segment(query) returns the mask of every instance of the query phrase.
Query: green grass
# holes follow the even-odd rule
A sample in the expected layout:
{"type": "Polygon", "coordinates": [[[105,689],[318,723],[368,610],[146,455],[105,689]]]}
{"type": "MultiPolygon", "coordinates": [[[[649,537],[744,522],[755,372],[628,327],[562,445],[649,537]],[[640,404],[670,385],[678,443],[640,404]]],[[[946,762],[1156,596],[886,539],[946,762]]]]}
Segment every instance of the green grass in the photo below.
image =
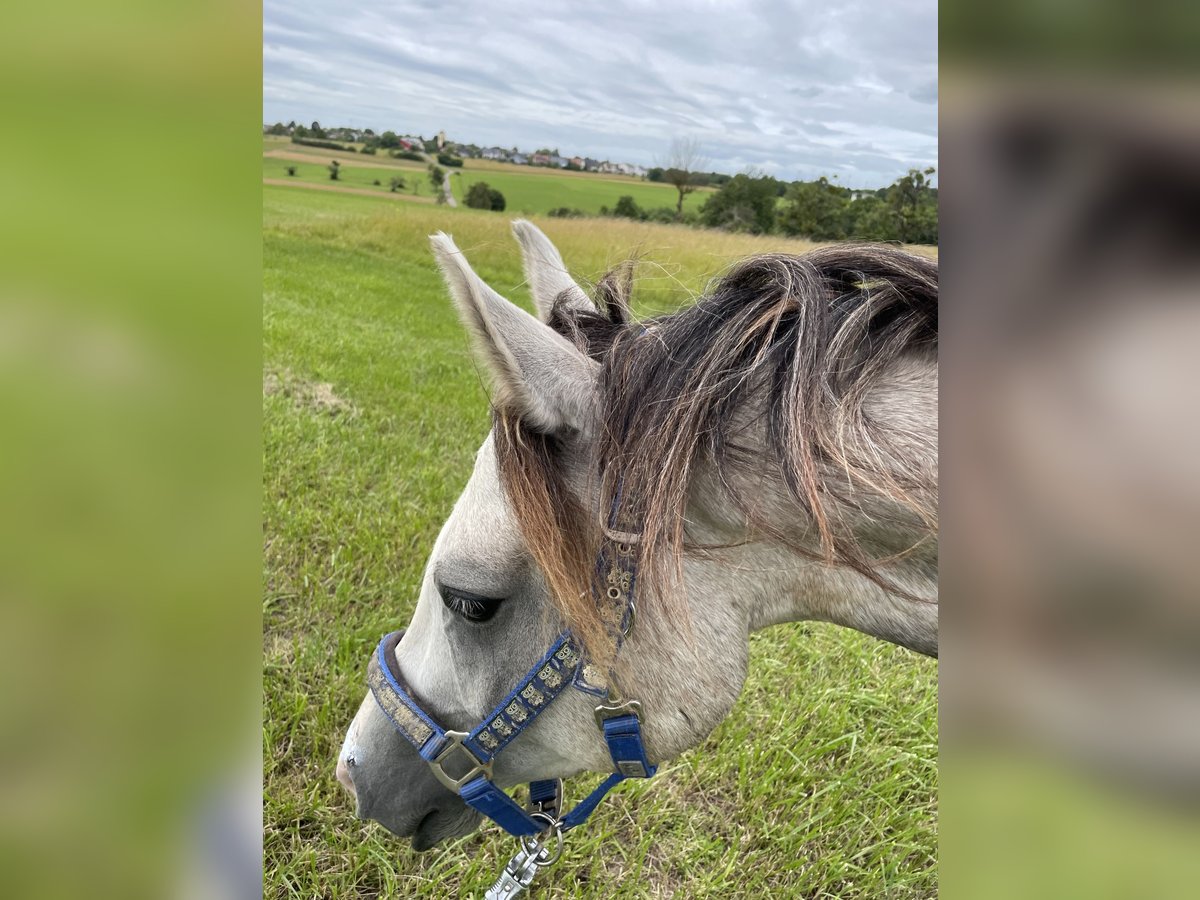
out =
{"type": "MultiPolygon", "coordinates": [[[[622,195],[631,195],[642,208],[668,207],[674,210],[678,196],[674,188],[664,184],[585,173],[562,172],[546,168],[509,166],[507,171],[500,168],[474,169],[468,166],[452,177],[452,185],[456,198],[462,201],[471,184],[482,180],[505,195],[507,213],[528,214],[544,214],[557,207],[568,207],[592,214],[599,213],[601,206],[614,207],[622,195]]],[[[711,192],[698,190],[685,197],[684,209],[697,210],[711,192]]]]}
{"type": "Polygon", "coordinates": [[[338,187],[364,188],[386,193],[390,192],[390,178],[402,177],[406,186],[400,190],[406,195],[413,196],[413,187],[417,186],[417,197],[433,198],[435,195],[425,167],[416,163],[405,165],[380,166],[341,164],[338,181],[331,180],[328,165],[335,155],[331,154],[329,159],[323,161],[304,162],[297,160],[264,156],[262,161],[263,179],[286,179],[338,187]],[[288,176],[288,167],[296,168],[295,176],[288,176]]]}
{"type": "MultiPolygon", "coordinates": [[[[488,425],[486,400],[461,331],[428,251],[426,234],[451,230],[482,276],[514,300],[529,305],[515,244],[507,234],[508,216],[268,186],[264,188],[264,833],[266,897],[479,897],[514,850],[512,841],[493,826],[421,856],[373,823],[360,822],[332,772],[342,737],[365,692],[365,662],[379,635],[408,621],[428,552],[465,479],[488,425]]],[[[749,682],[730,716],[704,744],[667,765],[649,783],[626,783],[568,840],[565,858],[538,879],[533,895],[546,898],[931,897],[937,894],[937,664],[847,630],[812,623],[773,627],[752,637],[749,682]]],[[[635,300],[642,309],[678,305],[731,260],[763,249],[804,250],[798,242],[605,220],[541,221],[574,270],[591,280],[634,249],[645,254],[635,300]]],[[[574,798],[593,782],[582,778],[567,786],[574,798]]]]}
{"type": "MultiPolygon", "coordinates": [[[[621,196],[630,194],[642,208],[676,207],[677,195],[673,187],[625,176],[563,171],[543,167],[517,166],[481,160],[466,160],[464,168],[443,167],[450,173],[453,193],[461,204],[471,183],[485,181],[505,195],[508,214],[523,215],[544,214],[555,208],[566,207],[596,215],[603,206],[614,207],[621,196]]],[[[307,183],[387,191],[390,178],[398,175],[406,180],[405,194],[411,196],[414,183],[419,184],[417,197],[433,197],[425,163],[391,158],[382,150],[375,157],[289,143],[289,139],[266,135],[263,139],[263,179],[288,178],[307,183]],[[338,182],[329,179],[328,163],[336,158],[342,164],[338,182]],[[287,176],[289,165],[297,168],[296,176],[287,176]]],[[[684,209],[696,211],[712,192],[703,188],[685,196],[684,209]]]]}

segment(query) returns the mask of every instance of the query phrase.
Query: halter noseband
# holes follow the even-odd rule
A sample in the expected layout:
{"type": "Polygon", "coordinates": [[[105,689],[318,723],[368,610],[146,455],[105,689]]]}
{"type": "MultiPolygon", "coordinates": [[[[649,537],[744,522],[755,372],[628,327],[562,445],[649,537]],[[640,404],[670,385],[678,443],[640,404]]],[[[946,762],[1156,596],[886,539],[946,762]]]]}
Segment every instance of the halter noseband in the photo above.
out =
{"type": "MultiPolygon", "coordinates": [[[[571,632],[565,630],[501,702],[468,733],[445,729],[421,707],[397,668],[394,650],[405,632],[399,631],[384,636],[368,664],[368,683],[373,696],[395,729],[416,748],[441,783],[460,796],[462,800],[522,841],[522,849],[510,863],[488,896],[510,897],[529,884],[537,868],[551,864],[561,850],[562,833],[583,824],[611,788],[628,778],[650,778],[657,770],[646,755],[641,729],[641,704],[635,700],[618,698],[608,684],[612,681],[588,662],[571,632]],[[560,817],[561,780],[552,779],[530,782],[530,809],[524,809],[491,781],[494,758],[570,686],[605,701],[595,708],[596,721],[611,756],[615,771],[568,813],[560,817]],[[544,837],[526,845],[526,837],[553,834],[559,844],[552,858],[544,845],[544,837]],[[468,767],[466,773],[455,778],[444,766],[456,757],[468,767]]],[[[601,601],[619,620],[617,648],[634,627],[635,535],[611,530],[596,562],[603,587],[601,601]]]]}

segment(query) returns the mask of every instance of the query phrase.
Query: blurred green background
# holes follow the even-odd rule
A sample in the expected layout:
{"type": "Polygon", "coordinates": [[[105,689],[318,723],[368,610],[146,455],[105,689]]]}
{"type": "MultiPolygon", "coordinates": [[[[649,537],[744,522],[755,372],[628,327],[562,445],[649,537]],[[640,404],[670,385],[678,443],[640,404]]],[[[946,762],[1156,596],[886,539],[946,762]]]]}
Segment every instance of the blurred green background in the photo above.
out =
{"type": "MultiPolygon", "coordinates": [[[[0,198],[0,637],[0,811],[0,865],[6,897],[162,897],[175,892],[202,843],[215,847],[208,824],[228,783],[256,783],[260,655],[260,348],[259,139],[260,12],[254,4],[67,3],[6,8],[0,39],[0,198]]],[[[214,852],[228,872],[241,854],[257,865],[256,789],[242,789],[240,803],[251,817],[249,834],[214,852]]]]}

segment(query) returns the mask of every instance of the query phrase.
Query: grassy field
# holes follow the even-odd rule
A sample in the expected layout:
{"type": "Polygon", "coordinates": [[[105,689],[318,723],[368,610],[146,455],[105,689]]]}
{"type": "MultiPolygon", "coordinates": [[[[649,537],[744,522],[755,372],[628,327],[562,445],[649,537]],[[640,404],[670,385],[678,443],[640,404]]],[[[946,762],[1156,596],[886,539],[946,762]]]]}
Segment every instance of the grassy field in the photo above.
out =
{"type": "MultiPolygon", "coordinates": [[[[454,195],[462,203],[471,184],[481,180],[504,193],[507,204],[506,213],[513,215],[538,215],[563,206],[596,215],[602,206],[614,207],[621,195],[631,195],[643,208],[674,207],[678,196],[672,187],[627,176],[597,174],[509,164],[485,160],[467,159],[462,169],[449,168],[454,195]]],[[[303,182],[389,192],[390,177],[399,176],[406,180],[405,195],[429,198],[434,197],[426,173],[427,163],[391,158],[383,150],[373,156],[294,144],[287,138],[265,135],[263,139],[263,179],[293,178],[303,182]],[[331,182],[327,166],[335,159],[343,166],[337,182],[331,182]],[[298,168],[295,176],[287,176],[288,165],[298,168]]],[[[697,210],[712,192],[702,188],[685,197],[684,209],[697,210]]]]}
{"type": "MultiPolygon", "coordinates": [[[[483,168],[472,166],[475,160],[469,160],[461,173],[452,175],[452,185],[456,198],[462,201],[471,184],[482,180],[505,195],[507,205],[505,213],[529,215],[545,213],[554,208],[564,206],[597,215],[603,205],[613,209],[621,195],[631,195],[642,208],[668,207],[674,210],[678,196],[674,188],[668,185],[633,179],[510,165],[483,168]]],[[[712,192],[708,190],[698,190],[685,197],[684,209],[698,209],[712,192]]]]}
{"type": "MultiPolygon", "coordinates": [[[[359,822],[332,771],[343,734],[365,692],[365,662],[380,635],[407,622],[429,549],[466,477],[488,425],[485,397],[425,238],[438,228],[451,232],[484,278],[519,303],[529,304],[507,216],[285,187],[264,186],[264,850],[264,897],[480,897],[514,849],[496,826],[420,856],[372,823],[359,822]]],[[[732,714],[704,744],[665,766],[650,783],[626,783],[568,843],[564,859],[540,877],[532,895],[545,898],[933,897],[937,892],[937,664],[845,629],[794,623],[753,635],[750,679],[732,714]]],[[[611,220],[542,220],[577,275],[592,280],[633,252],[640,256],[637,308],[663,310],[684,302],[730,261],[763,249],[804,250],[802,243],[611,220]]],[[[567,787],[574,798],[593,782],[581,778],[567,787]]]]}
{"type": "Polygon", "coordinates": [[[263,179],[286,179],[312,184],[345,188],[366,189],[389,194],[391,177],[404,178],[405,185],[400,192],[411,198],[422,198],[432,202],[436,197],[425,167],[412,162],[407,166],[372,166],[364,160],[361,164],[341,164],[338,181],[331,181],[328,166],[330,160],[309,162],[294,159],[263,156],[263,179]],[[295,176],[289,176],[287,170],[290,166],[296,170],[295,176]]]}

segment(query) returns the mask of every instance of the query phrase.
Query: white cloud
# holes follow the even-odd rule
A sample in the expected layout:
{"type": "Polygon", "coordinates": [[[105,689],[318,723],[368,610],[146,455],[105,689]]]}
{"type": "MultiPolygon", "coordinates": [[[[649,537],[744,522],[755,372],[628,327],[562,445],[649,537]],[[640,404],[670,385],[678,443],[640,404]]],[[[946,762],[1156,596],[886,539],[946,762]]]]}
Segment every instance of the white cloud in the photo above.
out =
{"type": "Polygon", "coordinates": [[[398,0],[382,0],[353,10],[334,0],[266,0],[264,7],[264,119],[361,126],[430,135],[443,128],[453,139],[526,148],[547,145],[569,152],[651,165],[665,154],[673,136],[695,137],[716,170],[732,171],[752,166],[789,178],[836,174],[850,186],[882,186],[912,167],[937,163],[936,3],[931,0],[852,0],[835,6],[813,0],[737,3],[618,0],[597,4],[398,0]]]}

